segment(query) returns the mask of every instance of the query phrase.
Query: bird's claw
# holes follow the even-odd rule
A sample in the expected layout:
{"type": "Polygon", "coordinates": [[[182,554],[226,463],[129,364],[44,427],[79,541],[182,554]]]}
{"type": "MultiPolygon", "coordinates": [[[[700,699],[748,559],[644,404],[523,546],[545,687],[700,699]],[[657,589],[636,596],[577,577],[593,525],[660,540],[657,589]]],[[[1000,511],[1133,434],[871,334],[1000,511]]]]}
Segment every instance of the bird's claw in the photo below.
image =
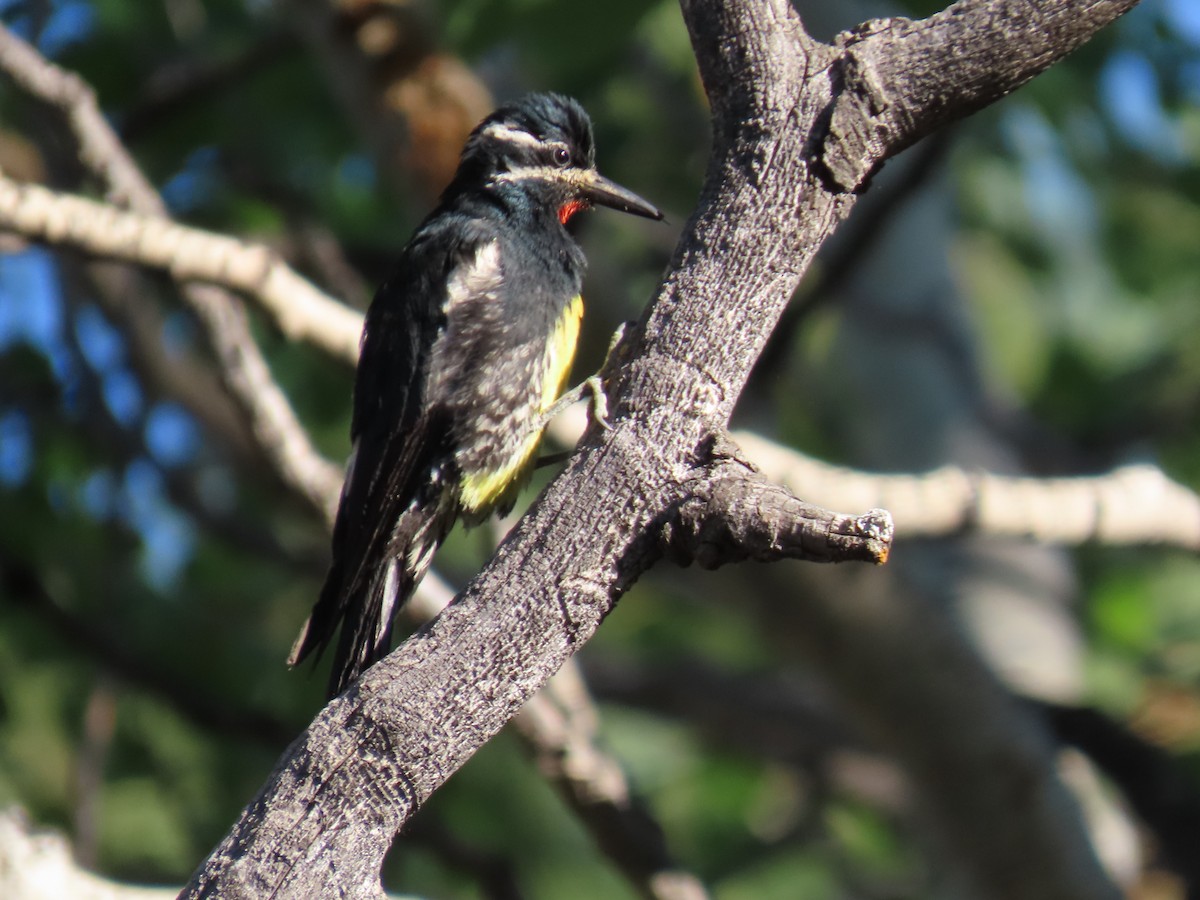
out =
{"type": "Polygon", "coordinates": [[[608,404],[601,377],[597,375],[592,375],[581,383],[562,394],[558,399],[542,416],[542,427],[571,405],[583,399],[585,393],[590,396],[589,411],[592,419],[606,429],[611,430],[608,420],[608,404]]]}
{"type": "MultiPolygon", "coordinates": [[[[542,428],[566,408],[583,399],[585,392],[590,395],[589,413],[592,419],[604,429],[611,431],[612,427],[608,421],[609,408],[601,374],[597,372],[579,384],[562,394],[557,400],[543,415],[541,421],[542,428]]],[[[623,322],[616,329],[610,341],[604,364],[601,368],[601,373],[605,370],[616,349],[622,343],[633,322],[623,322]]]]}
{"type": "Polygon", "coordinates": [[[599,375],[593,375],[584,381],[580,387],[586,389],[590,394],[590,410],[592,419],[604,429],[611,431],[612,427],[608,421],[608,403],[602,380],[599,375]]]}

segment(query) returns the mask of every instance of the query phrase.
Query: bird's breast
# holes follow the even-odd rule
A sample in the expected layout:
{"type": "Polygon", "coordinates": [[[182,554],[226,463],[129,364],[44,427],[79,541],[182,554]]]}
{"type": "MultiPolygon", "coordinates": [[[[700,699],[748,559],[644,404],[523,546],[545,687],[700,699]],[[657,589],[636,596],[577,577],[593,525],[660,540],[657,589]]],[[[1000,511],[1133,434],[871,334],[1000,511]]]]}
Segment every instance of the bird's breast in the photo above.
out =
{"type": "Polygon", "coordinates": [[[577,294],[563,308],[549,331],[541,340],[541,351],[530,362],[527,384],[515,391],[516,385],[497,386],[498,394],[506,394],[516,400],[489,422],[487,432],[477,436],[488,449],[468,460],[460,456],[461,480],[461,502],[467,521],[482,519],[496,508],[507,509],[531,472],[543,429],[542,417],[561,395],[571,371],[578,341],[583,310],[583,299],[577,294]]]}

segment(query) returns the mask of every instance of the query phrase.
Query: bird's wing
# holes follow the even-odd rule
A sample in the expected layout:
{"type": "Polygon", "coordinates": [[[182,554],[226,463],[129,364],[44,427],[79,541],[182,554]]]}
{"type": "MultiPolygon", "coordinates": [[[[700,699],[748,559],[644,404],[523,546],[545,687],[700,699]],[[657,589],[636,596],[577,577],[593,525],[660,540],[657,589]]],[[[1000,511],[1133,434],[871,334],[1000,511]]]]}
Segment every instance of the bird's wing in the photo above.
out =
{"type": "Polygon", "coordinates": [[[381,286],[368,312],[356,380],[351,434],[354,444],[334,530],[332,564],[320,596],[288,660],[292,666],[331,643],[340,622],[343,632],[333,666],[335,683],[342,687],[387,651],[393,613],[408,598],[453,519],[453,505],[447,510],[434,476],[452,456],[453,422],[449,411],[436,402],[457,375],[448,369],[444,343],[453,337],[451,323],[466,311],[459,306],[486,289],[488,272],[496,265],[496,238],[483,224],[442,230],[435,219],[420,231],[405,249],[394,275],[381,286]]]}

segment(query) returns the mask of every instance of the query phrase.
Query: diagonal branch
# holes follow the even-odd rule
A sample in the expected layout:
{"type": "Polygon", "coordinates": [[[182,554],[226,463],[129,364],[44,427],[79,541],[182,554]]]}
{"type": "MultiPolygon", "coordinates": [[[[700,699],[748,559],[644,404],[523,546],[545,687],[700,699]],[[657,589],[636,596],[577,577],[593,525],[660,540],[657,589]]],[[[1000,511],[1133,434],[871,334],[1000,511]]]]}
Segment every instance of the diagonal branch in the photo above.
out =
{"type": "MultiPolygon", "coordinates": [[[[270,375],[270,369],[252,336],[240,300],[227,292],[204,284],[182,283],[180,292],[190,310],[196,315],[218,357],[220,374],[230,396],[236,401],[277,475],[331,525],[341,484],[340,469],[323,458],[312,445],[286,397],[270,375]]],[[[77,76],[50,63],[0,23],[0,70],[35,98],[59,111],[66,119],[79,145],[81,160],[113,196],[114,200],[145,216],[166,217],[164,202],[136,165],[97,106],[94,92],[77,76]]]]}
{"type": "Polygon", "coordinates": [[[33,47],[0,23],[0,68],[27,94],[61,111],[78,143],[81,162],[100,180],[114,203],[139,209],[147,215],[166,216],[166,206],[129,155],[97,104],[94,90],[79,75],[51,64],[33,47]]]}
{"type": "Polygon", "coordinates": [[[92,255],[161,270],[178,282],[200,281],[239,291],[261,306],[289,340],[309,342],[335,359],[353,364],[357,359],[363,315],[330,297],[289,267],[269,247],[165,220],[158,216],[123,211],[115,206],[29,184],[20,184],[0,173],[0,226],[33,240],[74,248],[92,255]]]}
{"type": "Polygon", "coordinates": [[[918,22],[903,18],[873,19],[839,36],[835,44],[840,48],[835,77],[841,82],[830,122],[830,138],[814,160],[838,191],[859,191],[878,164],[939,127],[965,117],[1007,95],[1089,40],[1096,32],[1135,6],[1138,0],[962,0],[918,22]]]}
{"type": "MultiPolygon", "coordinates": [[[[854,196],[831,183],[827,165],[813,165],[829,141],[840,142],[847,173],[870,172],[900,143],[858,143],[861,154],[847,154],[845,117],[835,135],[829,114],[846,91],[837,47],[818,46],[807,37],[787,0],[685,0],[683,7],[714,113],[714,144],[705,187],[653,303],[609,380],[611,430],[592,429],[577,453],[458,601],[327,707],[286,755],[231,832],[197,872],[185,896],[308,896],[319,886],[357,896],[376,895],[380,863],[394,835],[412,813],[587,640],[633,581],[661,556],[656,533],[686,501],[714,436],[722,433],[752,364],[812,256],[853,205],[854,196]]],[[[1046,743],[1033,737],[1003,747],[1004,785],[1020,788],[1021,828],[1005,834],[1004,850],[1028,866],[1002,883],[1028,890],[1028,897],[1099,898],[1113,895],[1051,775],[1046,743]]],[[[956,91],[948,81],[935,90],[908,90],[901,81],[891,88],[894,111],[914,138],[945,117],[943,97],[956,91]]],[[[958,803],[953,809],[989,825],[1012,813],[1013,790],[989,792],[990,809],[958,803]]],[[[991,733],[1013,728],[1028,738],[1020,720],[1002,708],[991,733]]],[[[972,2],[957,8],[967,29],[989,11],[972,2]]],[[[1016,20],[992,54],[1025,37],[1016,20]]],[[[1032,14],[1024,27],[1034,31],[1044,20],[1032,14]]],[[[962,646],[962,666],[979,665],[962,646]]],[[[1075,46],[1073,39],[1055,50],[1055,59],[1075,46]]]]}

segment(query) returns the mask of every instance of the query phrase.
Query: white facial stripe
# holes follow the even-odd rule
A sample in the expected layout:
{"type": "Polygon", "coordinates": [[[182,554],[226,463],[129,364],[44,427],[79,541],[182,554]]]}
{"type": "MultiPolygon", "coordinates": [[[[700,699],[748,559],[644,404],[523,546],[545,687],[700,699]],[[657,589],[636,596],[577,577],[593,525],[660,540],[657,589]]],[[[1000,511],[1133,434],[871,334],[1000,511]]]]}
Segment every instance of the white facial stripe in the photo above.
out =
{"type": "Polygon", "coordinates": [[[523,130],[517,129],[500,122],[495,122],[487,126],[479,135],[480,139],[492,138],[501,141],[533,147],[541,147],[545,144],[536,137],[523,130]]]}
{"type": "Polygon", "coordinates": [[[582,184],[582,180],[578,174],[579,170],[572,168],[561,168],[553,166],[518,166],[496,176],[493,180],[497,182],[512,182],[528,180],[569,181],[582,184]]]}

